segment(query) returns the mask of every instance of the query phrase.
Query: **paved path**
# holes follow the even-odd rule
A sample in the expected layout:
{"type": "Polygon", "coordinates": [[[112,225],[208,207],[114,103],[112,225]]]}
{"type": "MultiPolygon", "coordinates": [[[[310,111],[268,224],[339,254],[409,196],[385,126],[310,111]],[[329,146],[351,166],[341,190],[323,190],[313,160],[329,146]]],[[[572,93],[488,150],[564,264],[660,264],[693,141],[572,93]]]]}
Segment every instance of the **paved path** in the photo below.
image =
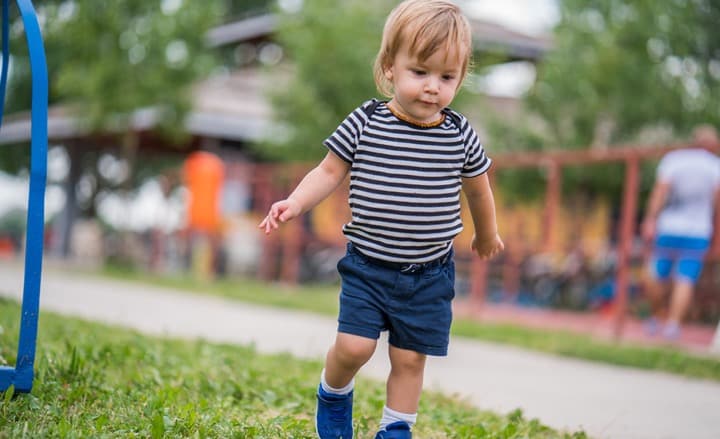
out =
{"type": "MultiPolygon", "coordinates": [[[[680,438],[687,439],[720,438],[720,383],[562,358],[499,345],[454,338],[447,358],[431,358],[427,363],[426,388],[462,395],[481,408],[504,413],[519,407],[527,416],[559,429],[583,429],[596,438],[680,438]]],[[[199,296],[181,292],[46,270],[43,281],[40,307],[60,313],[130,327],[151,334],[206,339],[210,341],[253,345],[261,352],[289,352],[300,357],[321,358],[332,340],[336,326],[334,319],[311,314],[266,308],[218,298],[199,296]]],[[[4,263],[0,267],[0,294],[19,298],[22,290],[22,275],[18,266],[4,263]]],[[[389,370],[382,343],[376,355],[361,371],[366,376],[383,379],[389,370]]]]}

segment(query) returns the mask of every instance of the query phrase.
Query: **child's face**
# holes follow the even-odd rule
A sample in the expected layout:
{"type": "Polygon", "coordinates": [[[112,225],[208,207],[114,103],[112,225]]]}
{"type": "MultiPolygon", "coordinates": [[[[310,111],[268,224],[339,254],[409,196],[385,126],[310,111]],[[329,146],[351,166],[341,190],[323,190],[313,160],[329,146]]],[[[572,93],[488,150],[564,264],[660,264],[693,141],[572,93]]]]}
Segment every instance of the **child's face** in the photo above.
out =
{"type": "Polygon", "coordinates": [[[437,121],[440,117],[441,110],[449,105],[455,96],[460,82],[462,66],[458,53],[447,54],[444,50],[439,50],[427,59],[423,61],[418,60],[416,56],[411,56],[406,47],[402,47],[396,55],[393,63],[385,72],[386,77],[393,83],[394,95],[392,102],[406,115],[419,122],[428,123],[437,121]]]}

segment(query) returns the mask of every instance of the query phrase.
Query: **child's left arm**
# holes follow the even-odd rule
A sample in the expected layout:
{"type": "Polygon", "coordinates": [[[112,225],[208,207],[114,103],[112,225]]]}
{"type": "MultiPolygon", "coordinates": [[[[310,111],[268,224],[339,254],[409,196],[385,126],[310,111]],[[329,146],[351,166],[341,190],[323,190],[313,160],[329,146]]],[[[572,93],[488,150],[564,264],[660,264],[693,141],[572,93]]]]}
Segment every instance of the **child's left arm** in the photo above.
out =
{"type": "Polygon", "coordinates": [[[483,174],[478,176],[469,178],[463,178],[462,183],[462,188],[467,200],[473,221],[474,225],[475,233],[472,240],[472,248],[481,258],[486,259],[492,258],[504,249],[504,244],[498,233],[495,209],[494,199],[487,174],[483,174]]]}

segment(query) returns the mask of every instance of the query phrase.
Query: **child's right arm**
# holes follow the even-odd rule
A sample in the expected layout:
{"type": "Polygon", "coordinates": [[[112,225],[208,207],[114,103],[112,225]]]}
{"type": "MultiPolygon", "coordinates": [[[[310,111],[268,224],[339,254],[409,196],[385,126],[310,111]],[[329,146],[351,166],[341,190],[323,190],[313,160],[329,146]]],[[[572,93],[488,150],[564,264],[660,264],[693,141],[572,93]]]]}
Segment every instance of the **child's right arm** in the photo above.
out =
{"type": "Polygon", "coordinates": [[[313,169],[307,174],[287,199],[276,202],[272,205],[268,214],[258,226],[268,234],[273,230],[278,228],[278,222],[286,222],[313,208],[334,191],[344,179],[351,166],[332,152],[328,152],[324,159],[313,169]]]}

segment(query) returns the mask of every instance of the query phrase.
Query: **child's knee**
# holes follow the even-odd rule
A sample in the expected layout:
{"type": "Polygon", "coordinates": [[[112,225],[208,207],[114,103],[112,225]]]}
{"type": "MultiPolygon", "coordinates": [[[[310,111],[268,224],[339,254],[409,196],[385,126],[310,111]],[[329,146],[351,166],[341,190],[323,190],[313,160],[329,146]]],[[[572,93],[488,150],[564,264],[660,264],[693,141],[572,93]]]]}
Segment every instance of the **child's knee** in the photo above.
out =
{"type": "Polygon", "coordinates": [[[339,357],[338,359],[344,362],[357,363],[365,363],[374,353],[377,341],[375,340],[363,337],[343,334],[340,334],[337,339],[334,348],[335,354],[339,357]]]}

